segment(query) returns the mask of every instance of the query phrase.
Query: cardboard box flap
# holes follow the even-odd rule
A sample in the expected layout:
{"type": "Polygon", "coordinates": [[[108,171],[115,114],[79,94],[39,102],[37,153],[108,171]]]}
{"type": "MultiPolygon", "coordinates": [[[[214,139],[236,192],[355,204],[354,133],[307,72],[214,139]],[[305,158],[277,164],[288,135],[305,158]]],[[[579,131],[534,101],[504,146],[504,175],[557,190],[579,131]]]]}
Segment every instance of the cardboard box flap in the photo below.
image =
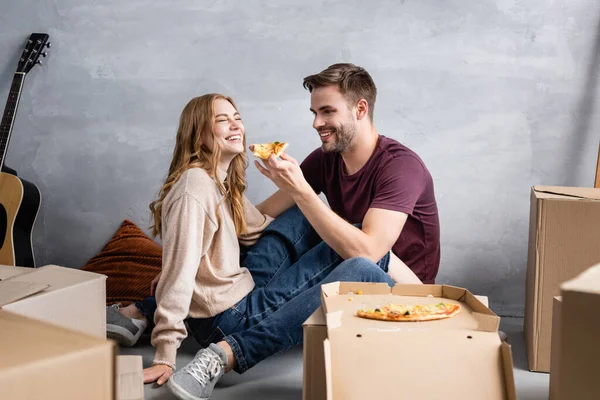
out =
{"type": "Polygon", "coordinates": [[[506,400],[517,400],[516,392],[516,388],[514,378],[514,370],[511,346],[504,341],[501,346],[503,368],[504,372],[505,383],[506,391],[506,400]]]}
{"type": "Polygon", "coordinates": [[[319,307],[303,324],[303,326],[325,326],[326,324],[326,319],[323,307],[319,307]]]}
{"type": "Polygon", "coordinates": [[[562,291],[568,292],[569,291],[574,291],[593,294],[600,294],[600,263],[586,270],[573,279],[563,283],[560,287],[562,291]]]}
{"type": "Polygon", "coordinates": [[[33,272],[16,276],[11,278],[10,281],[15,282],[21,282],[42,283],[50,285],[49,291],[56,291],[64,288],[99,279],[106,279],[105,275],[84,271],[78,269],[61,267],[53,265],[49,265],[35,269],[33,272]]]}
{"type": "Polygon", "coordinates": [[[536,194],[541,194],[543,195],[537,197],[546,198],[562,198],[583,199],[600,200],[600,189],[596,188],[572,187],[548,186],[534,186],[533,189],[536,194]],[[549,196],[544,196],[544,194],[551,195],[549,196]]]}
{"type": "Polygon", "coordinates": [[[16,276],[35,271],[35,268],[20,267],[1,265],[0,266],[0,281],[8,279],[13,277],[16,276]]]}
{"type": "Polygon", "coordinates": [[[500,320],[498,316],[479,313],[478,311],[473,313],[474,318],[478,321],[479,325],[477,330],[487,332],[497,332],[499,328],[500,320]]]}
{"type": "Polygon", "coordinates": [[[119,355],[116,360],[117,388],[117,400],[144,400],[143,368],[142,357],[135,355],[127,355],[129,356],[119,355]]]}
{"type": "Polygon", "coordinates": [[[8,280],[0,281],[0,308],[6,305],[40,292],[48,288],[50,285],[34,282],[16,282],[9,278],[8,280]]]}
{"type": "Polygon", "coordinates": [[[484,333],[470,333],[462,331],[437,332],[425,329],[420,332],[415,332],[403,342],[398,340],[397,336],[379,332],[367,332],[359,336],[342,329],[329,332],[328,344],[325,348],[327,394],[329,399],[384,399],[395,398],[389,394],[402,390],[402,385],[410,384],[412,391],[404,391],[406,398],[439,399],[445,398],[468,399],[506,400],[511,378],[505,374],[505,363],[500,340],[496,334],[484,333]],[[378,360],[374,362],[365,362],[365,360],[378,360]],[[375,381],[375,385],[364,384],[375,381]]]}

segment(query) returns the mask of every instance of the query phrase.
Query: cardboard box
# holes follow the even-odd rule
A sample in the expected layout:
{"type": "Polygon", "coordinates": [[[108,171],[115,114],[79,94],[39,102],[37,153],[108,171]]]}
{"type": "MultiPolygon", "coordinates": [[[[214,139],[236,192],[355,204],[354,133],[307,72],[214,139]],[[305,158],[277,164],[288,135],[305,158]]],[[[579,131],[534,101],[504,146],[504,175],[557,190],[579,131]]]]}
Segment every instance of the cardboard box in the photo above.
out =
{"type": "Polygon", "coordinates": [[[101,338],[106,339],[106,276],[76,269],[66,268],[53,265],[37,268],[21,268],[9,266],[0,266],[0,308],[13,313],[26,316],[92,335],[101,338]]]}
{"type": "Polygon", "coordinates": [[[510,345],[501,342],[497,333],[499,318],[469,292],[460,288],[438,285],[397,285],[391,289],[387,284],[337,282],[322,286],[322,307],[304,323],[304,399],[318,400],[375,398],[379,399],[450,398],[473,399],[516,399],[510,345]],[[463,307],[461,313],[451,319],[418,323],[399,323],[369,320],[356,317],[356,309],[391,302],[403,303],[438,302],[440,297],[460,302],[463,307]],[[431,376],[437,377],[436,385],[431,384],[431,376]],[[347,295],[361,290],[363,295],[347,295]],[[377,382],[371,386],[365,382],[377,382]]]}
{"type": "Polygon", "coordinates": [[[142,356],[132,356],[134,355],[122,356],[121,355],[117,357],[116,364],[116,388],[117,400],[144,400],[144,395],[143,370],[142,356]]]}
{"type": "Polygon", "coordinates": [[[574,279],[564,283],[561,287],[562,293],[562,304],[560,308],[560,322],[555,326],[559,334],[557,338],[553,338],[553,360],[551,379],[551,393],[552,399],[565,400],[595,400],[600,399],[600,346],[599,342],[600,334],[600,271],[600,264],[589,269],[574,279]]]}
{"type": "Polygon", "coordinates": [[[67,399],[114,400],[114,362],[115,343],[37,320],[0,310],[0,395],[2,399],[19,400],[63,400],[67,399]]]}
{"type": "Polygon", "coordinates": [[[533,371],[550,372],[550,358],[553,297],[560,294],[559,287],[561,283],[573,278],[590,266],[600,262],[600,197],[600,189],[563,187],[533,186],[531,196],[528,262],[526,280],[526,303],[524,327],[529,369],[533,371]]]}
{"type": "MultiPolygon", "coordinates": [[[[325,315],[323,307],[319,307],[303,324],[304,345],[303,346],[303,400],[326,400],[326,395],[325,370],[324,349],[323,344],[327,336],[327,328],[325,315]]],[[[475,295],[475,297],[487,307],[488,305],[488,297],[475,295]]]]}
{"type": "Polygon", "coordinates": [[[560,330],[562,322],[561,314],[562,308],[562,296],[555,296],[553,303],[552,326],[551,353],[550,378],[549,385],[549,400],[559,399],[558,390],[558,380],[560,373],[560,349],[559,351],[561,337],[560,330]]]}

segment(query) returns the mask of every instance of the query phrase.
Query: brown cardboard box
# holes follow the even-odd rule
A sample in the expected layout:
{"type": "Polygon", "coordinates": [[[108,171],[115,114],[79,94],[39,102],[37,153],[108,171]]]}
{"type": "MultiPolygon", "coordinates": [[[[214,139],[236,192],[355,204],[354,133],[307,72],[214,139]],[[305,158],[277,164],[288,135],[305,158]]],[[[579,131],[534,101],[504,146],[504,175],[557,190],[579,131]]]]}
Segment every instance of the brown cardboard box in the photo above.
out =
{"type": "MultiPolygon", "coordinates": [[[[323,344],[327,336],[327,327],[325,315],[323,308],[319,307],[303,324],[304,337],[303,354],[303,400],[326,400],[326,395],[324,349],[323,344]]],[[[485,296],[474,296],[487,307],[489,299],[485,296]]]]}
{"type": "Polygon", "coordinates": [[[6,266],[0,266],[0,308],[13,313],[26,316],[106,339],[106,276],[76,269],[50,265],[35,269],[6,266]]]}
{"type": "Polygon", "coordinates": [[[115,346],[112,341],[103,340],[92,336],[2,310],[0,310],[0,395],[1,399],[20,400],[63,400],[67,399],[114,400],[114,359],[115,346]]]}
{"type": "Polygon", "coordinates": [[[559,286],[562,282],[571,279],[590,266],[600,262],[600,203],[600,189],[563,187],[533,186],[531,196],[528,261],[526,283],[525,336],[528,358],[529,370],[543,372],[550,372],[550,357],[553,297],[559,295],[559,286]]]}
{"type": "Polygon", "coordinates": [[[553,339],[553,364],[557,358],[558,372],[552,365],[551,383],[553,392],[551,392],[552,399],[565,400],[595,400],[600,399],[600,386],[599,382],[600,372],[600,312],[600,263],[573,279],[561,285],[562,301],[558,329],[559,335],[557,339],[553,339]]]}
{"type": "Polygon", "coordinates": [[[322,286],[323,307],[310,317],[304,325],[305,340],[304,349],[304,399],[317,400],[323,399],[406,398],[515,399],[511,346],[501,343],[497,333],[499,318],[465,289],[436,285],[397,285],[392,289],[386,284],[337,282],[322,286]],[[461,302],[463,309],[460,314],[448,320],[419,323],[395,323],[362,319],[355,316],[356,309],[372,303],[382,304],[386,302],[434,302],[440,299],[429,299],[428,295],[461,302]],[[439,385],[431,385],[430,376],[437,376],[439,385]],[[363,295],[347,295],[358,290],[362,290],[363,295]],[[408,381],[418,383],[411,386],[405,385],[408,381]],[[377,382],[377,385],[369,385],[364,382],[377,382]]]}
{"type": "Polygon", "coordinates": [[[126,355],[121,355],[117,356],[116,365],[116,400],[143,400],[144,397],[142,356],[126,355]]]}
{"type": "Polygon", "coordinates": [[[560,372],[560,352],[559,350],[561,337],[560,330],[562,322],[561,314],[562,308],[562,296],[555,296],[553,302],[552,325],[551,356],[549,392],[549,396],[550,400],[558,399],[558,379],[560,372]]]}

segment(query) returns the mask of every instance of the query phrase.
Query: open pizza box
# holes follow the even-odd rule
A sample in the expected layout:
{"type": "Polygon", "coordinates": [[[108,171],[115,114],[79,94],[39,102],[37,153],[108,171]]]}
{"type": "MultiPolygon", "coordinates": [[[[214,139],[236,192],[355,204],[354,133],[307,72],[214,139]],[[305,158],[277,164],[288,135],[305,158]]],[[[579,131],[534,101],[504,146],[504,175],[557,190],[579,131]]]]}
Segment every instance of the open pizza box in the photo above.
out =
{"type": "Polygon", "coordinates": [[[322,303],[327,329],[326,337],[323,341],[325,370],[326,396],[327,400],[346,400],[371,398],[382,399],[435,399],[440,398],[464,399],[509,400],[516,399],[511,348],[499,339],[498,330],[500,318],[466,289],[442,285],[397,285],[392,288],[384,283],[333,282],[322,286],[322,303]],[[462,308],[459,314],[448,319],[420,322],[395,322],[364,319],[356,316],[357,309],[374,309],[389,303],[402,304],[437,304],[441,300],[450,303],[459,303],[462,308]]]}
{"type": "Polygon", "coordinates": [[[105,339],[106,335],[106,276],[82,270],[51,265],[38,268],[28,268],[0,265],[0,309],[85,333],[105,339]]]}

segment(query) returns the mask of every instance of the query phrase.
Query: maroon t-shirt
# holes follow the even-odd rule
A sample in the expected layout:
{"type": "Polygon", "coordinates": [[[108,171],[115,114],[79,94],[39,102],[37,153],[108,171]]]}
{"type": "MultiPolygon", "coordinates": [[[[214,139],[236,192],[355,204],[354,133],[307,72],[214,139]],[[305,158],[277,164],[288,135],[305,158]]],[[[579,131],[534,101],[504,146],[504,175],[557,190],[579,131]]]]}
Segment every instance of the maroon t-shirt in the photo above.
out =
{"type": "Polygon", "coordinates": [[[434,283],[440,263],[440,227],[432,177],[423,162],[416,153],[393,139],[380,135],[375,150],[365,165],[353,175],[346,175],[342,156],[336,152],[323,152],[321,148],[314,151],[302,162],[301,167],[305,178],[317,194],[324,193],[332,210],[347,221],[353,224],[362,222],[369,208],[378,208],[402,212],[408,214],[406,223],[391,250],[425,283],[434,283]]]}

